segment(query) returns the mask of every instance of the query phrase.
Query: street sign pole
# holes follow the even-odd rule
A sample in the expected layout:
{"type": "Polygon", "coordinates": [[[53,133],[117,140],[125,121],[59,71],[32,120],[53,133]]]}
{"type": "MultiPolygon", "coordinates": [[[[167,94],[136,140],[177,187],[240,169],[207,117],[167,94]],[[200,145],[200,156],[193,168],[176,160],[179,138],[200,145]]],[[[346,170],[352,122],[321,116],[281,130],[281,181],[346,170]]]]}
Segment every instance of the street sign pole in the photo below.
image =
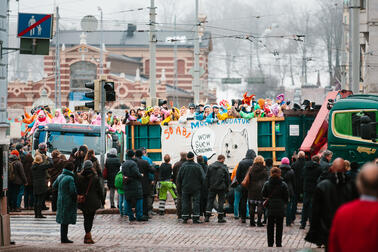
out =
{"type": "Polygon", "coordinates": [[[105,80],[103,76],[101,76],[100,85],[101,104],[101,158],[100,156],[101,169],[104,169],[105,157],[105,149],[106,151],[105,144],[105,93],[106,93],[104,89],[105,80]]]}

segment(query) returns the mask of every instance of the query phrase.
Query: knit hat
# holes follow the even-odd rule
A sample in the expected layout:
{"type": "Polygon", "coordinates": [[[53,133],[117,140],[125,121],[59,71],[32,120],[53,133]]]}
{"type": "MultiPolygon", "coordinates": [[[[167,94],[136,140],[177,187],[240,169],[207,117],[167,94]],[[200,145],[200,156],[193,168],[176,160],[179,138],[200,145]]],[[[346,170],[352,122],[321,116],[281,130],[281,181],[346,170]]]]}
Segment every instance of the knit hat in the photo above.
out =
{"type": "Polygon", "coordinates": [[[215,108],[219,109],[219,106],[217,105],[213,105],[212,108],[214,109],[215,108]]]}
{"type": "Polygon", "coordinates": [[[135,156],[135,152],[132,150],[128,150],[127,153],[127,157],[131,158],[135,156]]]}
{"type": "Polygon", "coordinates": [[[289,165],[290,164],[290,160],[286,157],[284,157],[283,159],[282,157],[281,164],[284,164],[289,165]]]}
{"type": "Polygon", "coordinates": [[[85,162],[84,160],[83,168],[84,170],[88,169],[92,169],[93,165],[92,161],[90,160],[86,160],[85,162]]]}
{"type": "Polygon", "coordinates": [[[187,154],[187,158],[190,159],[194,158],[194,153],[192,152],[188,152],[187,154]]]}
{"type": "Polygon", "coordinates": [[[12,150],[10,154],[13,155],[17,156],[18,158],[19,156],[19,152],[16,150],[12,150]]]}
{"type": "Polygon", "coordinates": [[[206,105],[205,104],[204,109],[209,108],[210,108],[210,105],[206,105]]]}
{"type": "Polygon", "coordinates": [[[192,102],[192,104],[189,104],[189,110],[191,108],[195,108],[195,106],[192,102]]]}
{"type": "Polygon", "coordinates": [[[42,151],[43,151],[47,149],[47,147],[46,143],[41,143],[38,145],[38,149],[42,151]]]}

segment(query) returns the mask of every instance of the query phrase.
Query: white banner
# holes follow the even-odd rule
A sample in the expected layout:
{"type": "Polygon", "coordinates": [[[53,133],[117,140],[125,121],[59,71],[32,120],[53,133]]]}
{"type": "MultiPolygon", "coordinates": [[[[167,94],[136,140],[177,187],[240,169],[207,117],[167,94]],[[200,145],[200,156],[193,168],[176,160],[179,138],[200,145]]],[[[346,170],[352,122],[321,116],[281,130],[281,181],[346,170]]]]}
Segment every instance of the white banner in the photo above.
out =
{"type": "Polygon", "coordinates": [[[205,156],[209,159],[209,164],[216,161],[218,155],[223,154],[226,158],[225,164],[232,169],[244,158],[248,149],[253,149],[257,154],[257,119],[246,120],[241,118],[229,119],[212,124],[198,121],[189,121],[185,124],[174,122],[167,126],[162,126],[162,133],[161,137],[162,147],[162,156],[169,154],[173,163],[179,160],[180,152],[185,152],[192,151],[196,156],[200,155],[205,156]]]}

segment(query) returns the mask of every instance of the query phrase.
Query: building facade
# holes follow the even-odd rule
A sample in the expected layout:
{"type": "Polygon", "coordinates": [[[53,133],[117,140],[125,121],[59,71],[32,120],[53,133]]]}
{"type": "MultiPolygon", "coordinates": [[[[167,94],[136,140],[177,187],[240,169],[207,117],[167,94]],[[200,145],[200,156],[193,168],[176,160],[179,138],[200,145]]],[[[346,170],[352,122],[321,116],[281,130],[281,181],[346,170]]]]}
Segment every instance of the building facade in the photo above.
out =
{"type": "MultiPolygon", "coordinates": [[[[103,69],[107,78],[115,82],[115,87],[117,98],[115,102],[108,104],[110,109],[115,108],[129,108],[138,106],[149,97],[149,37],[147,32],[137,32],[135,26],[129,25],[127,31],[104,31],[104,41],[103,50],[104,54],[103,69]]],[[[164,99],[168,98],[170,103],[178,106],[187,105],[187,100],[192,100],[193,95],[192,88],[192,69],[194,65],[194,55],[193,32],[178,32],[174,38],[172,30],[168,32],[160,31],[158,35],[156,55],[156,78],[157,98],[164,99]],[[177,47],[177,80],[175,86],[175,71],[174,42],[177,47]]],[[[61,31],[60,36],[61,45],[60,58],[61,90],[62,105],[72,107],[85,104],[85,83],[98,78],[100,73],[100,32],[85,33],[81,31],[61,31]]],[[[52,41],[49,55],[44,57],[44,78],[37,82],[29,81],[25,83],[14,81],[9,84],[8,91],[8,108],[14,108],[32,107],[33,100],[40,98],[42,90],[46,90],[49,99],[55,100],[55,48],[52,41]]],[[[208,90],[208,56],[212,49],[212,45],[210,33],[205,33],[200,45],[201,51],[200,58],[201,74],[201,90],[200,97],[202,102],[216,102],[216,90],[208,90]]]]}

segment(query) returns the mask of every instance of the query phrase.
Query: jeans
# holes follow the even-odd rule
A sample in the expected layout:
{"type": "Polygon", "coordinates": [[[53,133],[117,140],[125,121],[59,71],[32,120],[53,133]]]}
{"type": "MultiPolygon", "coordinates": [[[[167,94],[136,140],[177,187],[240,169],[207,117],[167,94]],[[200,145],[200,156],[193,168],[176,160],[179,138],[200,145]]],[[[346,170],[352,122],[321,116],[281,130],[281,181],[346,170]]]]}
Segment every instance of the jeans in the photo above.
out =
{"type": "Polygon", "coordinates": [[[200,206],[201,192],[199,191],[197,191],[193,193],[189,193],[183,192],[182,195],[182,218],[185,220],[189,219],[190,209],[192,204],[193,204],[192,213],[193,220],[199,219],[200,215],[200,206]]]}
{"type": "Polygon", "coordinates": [[[34,201],[33,190],[33,186],[31,185],[29,185],[24,188],[24,207],[26,208],[30,208],[34,206],[34,201]]]}
{"type": "Polygon", "coordinates": [[[68,240],[68,236],[67,238],[68,232],[68,224],[61,224],[60,228],[61,240],[63,242],[68,240]]]}
{"type": "MultiPolygon", "coordinates": [[[[235,188],[234,193],[234,217],[239,217],[239,208],[241,197],[241,186],[239,185],[235,188]]],[[[248,218],[249,216],[249,208],[248,204],[246,204],[247,209],[246,212],[248,218]]]]}
{"type": "Polygon", "coordinates": [[[312,201],[313,193],[304,192],[303,199],[303,205],[301,219],[301,226],[304,227],[305,227],[308,219],[310,219],[310,224],[311,222],[312,205],[312,201]]]}
{"type": "Polygon", "coordinates": [[[293,218],[293,214],[292,216],[294,205],[294,201],[293,197],[290,196],[289,202],[288,202],[286,210],[286,225],[289,225],[293,223],[295,218],[295,214],[293,218]]]}
{"type": "Polygon", "coordinates": [[[282,241],[283,223],[283,217],[281,216],[268,216],[267,232],[268,242],[268,246],[271,247],[273,246],[274,242],[274,229],[276,226],[276,246],[279,247],[282,245],[282,241]]]}
{"type": "Polygon", "coordinates": [[[84,228],[86,233],[90,233],[93,225],[94,215],[95,217],[95,212],[83,212],[84,222],[84,228]]]}
{"type": "Polygon", "coordinates": [[[20,187],[20,185],[15,184],[11,182],[9,182],[8,189],[8,193],[9,207],[12,211],[13,210],[17,208],[17,198],[19,193],[20,187]]]}
{"type": "MultiPolygon", "coordinates": [[[[138,199],[136,202],[136,219],[139,220],[143,215],[143,199],[138,199]]],[[[132,202],[131,200],[127,200],[127,215],[129,216],[129,220],[131,221],[135,220],[135,218],[134,214],[132,210],[132,202]]]]}
{"type": "Polygon", "coordinates": [[[117,194],[119,195],[118,200],[119,198],[119,204],[118,202],[120,214],[122,216],[126,216],[127,214],[127,206],[126,195],[124,194],[117,194]]]}
{"type": "Polygon", "coordinates": [[[208,196],[208,198],[206,210],[206,216],[208,216],[210,217],[212,212],[214,201],[217,195],[218,197],[218,210],[217,208],[218,214],[218,219],[222,219],[224,216],[224,208],[225,196],[225,192],[223,191],[216,191],[218,192],[209,191],[208,196]]]}
{"type": "Polygon", "coordinates": [[[17,196],[17,208],[20,208],[22,200],[22,198],[24,195],[24,185],[21,185],[20,188],[19,192],[17,196]]]}
{"type": "Polygon", "coordinates": [[[114,207],[115,206],[114,202],[115,194],[115,190],[117,189],[109,187],[110,197],[110,203],[111,207],[114,207]]]}
{"type": "Polygon", "coordinates": [[[35,216],[37,217],[42,215],[42,210],[45,198],[45,194],[36,194],[38,195],[34,195],[34,208],[35,216]]]}

